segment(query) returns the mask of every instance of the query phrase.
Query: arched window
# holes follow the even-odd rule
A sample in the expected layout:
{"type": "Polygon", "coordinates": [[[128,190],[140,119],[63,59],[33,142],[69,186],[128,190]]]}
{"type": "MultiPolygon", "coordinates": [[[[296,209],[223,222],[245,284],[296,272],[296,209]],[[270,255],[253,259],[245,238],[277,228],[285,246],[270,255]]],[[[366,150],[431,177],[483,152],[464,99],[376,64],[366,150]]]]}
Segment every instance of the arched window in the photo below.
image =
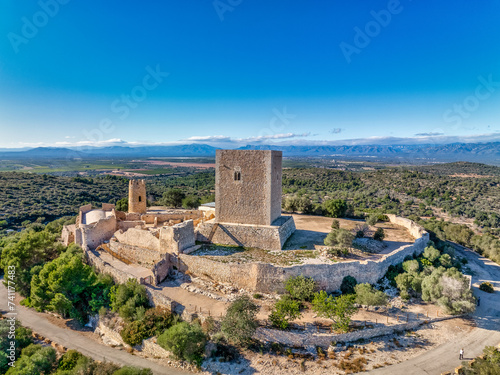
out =
{"type": "Polygon", "coordinates": [[[240,181],[241,179],[241,172],[237,171],[235,171],[234,174],[234,180],[236,181],[240,181]]]}

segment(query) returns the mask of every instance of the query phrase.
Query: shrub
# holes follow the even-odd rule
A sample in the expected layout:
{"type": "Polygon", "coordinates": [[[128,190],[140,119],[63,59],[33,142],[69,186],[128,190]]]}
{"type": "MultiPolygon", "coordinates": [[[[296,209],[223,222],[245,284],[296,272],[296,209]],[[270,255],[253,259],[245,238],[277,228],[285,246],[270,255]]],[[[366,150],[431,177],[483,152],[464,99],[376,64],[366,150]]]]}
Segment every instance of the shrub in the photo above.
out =
{"type": "Polygon", "coordinates": [[[353,294],[355,293],[355,289],[354,289],[357,284],[357,280],[353,277],[349,275],[343,278],[340,288],[342,294],[353,294]]]}
{"type": "Polygon", "coordinates": [[[383,228],[377,228],[377,229],[374,234],[373,239],[379,241],[383,241],[383,240],[385,237],[385,232],[383,228]]]}
{"type": "Polygon", "coordinates": [[[274,326],[280,329],[284,329],[288,328],[290,321],[294,320],[300,317],[300,304],[298,301],[294,300],[288,295],[283,295],[280,300],[276,302],[269,317],[270,320],[273,325],[274,326]]]}
{"type": "Polygon", "coordinates": [[[84,357],[81,353],[75,350],[68,350],[67,352],[63,354],[59,361],[58,370],[73,370],[76,366],[78,361],[83,357],[84,357]]]}
{"type": "MultiPolygon", "coordinates": [[[[10,349],[10,343],[11,339],[9,337],[10,327],[10,323],[5,319],[0,320],[0,373],[3,374],[9,369],[8,363],[12,361],[6,356],[11,355],[11,353],[7,351],[10,349]]],[[[16,319],[15,328],[15,334],[16,342],[15,357],[18,358],[20,354],[22,349],[30,345],[33,341],[32,342],[31,330],[20,325],[16,319]]]]}
{"type": "Polygon", "coordinates": [[[285,286],[286,291],[288,292],[293,299],[303,302],[304,301],[310,301],[313,297],[314,293],[317,288],[317,284],[315,280],[309,277],[305,277],[302,275],[295,277],[291,277],[286,281],[285,286]]]}
{"type": "Polygon", "coordinates": [[[153,375],[153,373],[151,369],[138,368],[129,366],[126,366],[114,372],[113,371],[113,375],[153,375]]]}
{"type": "Polygon", "coordinates": [[[129,321],[126,323],[123,329],[120,333],[125,343],[133,346],[141,344],[143,340],[153,336],[158,335],[179,321],[178,315],[173,315],[169,310],[159,307],[147,310],[142,320],[129,321]]]}
{"type": "Polygon", "coordinates": [[[368,216],[365,221],[367,225],[375,226],[378,221],[378,214],[373,214],[369,216],[368,216]]]}
{"type": "Polygon", "coordinates": [[[355,238],[362,238],[366,237],[369,230],[368,226],[365,224],[359,224],[355,226],[354,230],[355,234],[355,238]]]}
{"type": "Polygon", "coordinates": [[[349,231],[345,229],[333,229],[327,236],[324,241],[324,244],[327,246],[350,247],[352,246],[352,242],[354,239],[354,235],[349,231]]]}
{"type": "Polygon", "coordinates": [[[374,306],[379,306],[387,304],[388,296],[384,292],[374,289],[371,284],[366,283],[355,285],[356,301],[358,304],[374,306]]]}
{"type": "Polygon", "coordinates": [[[171,327],[158,337],[157,342],[161,347],[173,353],[174,356],[179,359],[183,359],[191,363],[201,364],[203,353],[207,338],[199,324],[190,324],[186,322],[181,322],[171,327]]]}
{"type": "Polygon", "coordinates": [[[54,368],[57,362],[56,355],[56,351],[51,347],[43,347],[39,345],[32,344],[22,350],[21,355],[15,363],[15,367],[10,367],[6,374],[11,375],[40,374],[50,374],[54,368]]]}
{"type": "Polygon", "coordinates": [[[144,285],[140,285],[135,279],[129,279],[126,283],[113,286],[110,293],[111,307],[113,311],[118,312],[121,317],[126,320],[141,320],[149,306],[149,300],[144,285]]]}
{"type": "Polygon", "coordinates": [[[331,227],[333,229],[340,229],[340,224],[339,220],[334,219],[332,222],[331,227]]]}
{"type": "Polygon", "coordinates": [[[481,282],[479,289],[488,293],[494,293],[494,288],[492,284],[488,282],[483,282],[482,284],[481,282]]]}
{"type": "Polygon", "coordinates": [[[248,346],[257,327],[256,315],[259,309],[259,307],[251,301],[249,297],[245,295],[237,298],[228,308],[224,317],[221,322],[221,331],[227,340],[238,346],[248,346]]]}
{"type": "Polygon", "coordinates": [[[452,265],[452,259],[450,255],[448,254],[444,254],[439,257],[439,262],[442,266],[446,268],[450,268],[452,265]]]}
{"type": "Polygon", "coordinates": [[[345,200],[339,199],[332,199],[324,202],[322,207],[327,216],[336,218],[345,216],[346,211],[347,209],[347,205],[345,200]]]}
{"type": "Polygon", "coordinates": [[[318,316],[327,318],[332,320],[334,328],[346,333],[349,329],[349,326],[352,316],[356,310],[354,306],[354,295],[342,295],[338,297],[329,296],[324,290],[319,292],[315,293],[312,303],[313,310],[318,316]]]}

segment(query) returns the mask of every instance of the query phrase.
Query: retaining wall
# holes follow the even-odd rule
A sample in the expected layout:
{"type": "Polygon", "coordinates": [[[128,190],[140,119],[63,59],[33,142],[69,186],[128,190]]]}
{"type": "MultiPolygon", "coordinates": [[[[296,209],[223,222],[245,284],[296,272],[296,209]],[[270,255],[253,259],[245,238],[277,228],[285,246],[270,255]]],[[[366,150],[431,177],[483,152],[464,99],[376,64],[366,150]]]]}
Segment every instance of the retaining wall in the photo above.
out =
{"type": "Polygon", "coordinates": [[[182,272],[188,271],[203,278],[225,283],[254,292],[267,293],[284,292],[283,286],[285,281],[292,276],[303,275],[315,279],[321,288],[330,292],[339,289],[344,276],[354,276],[359,283],[375,283],[384,276],[390,266],[403,262],[404,258],[416,254],[421,254],[424,250],[429,239],[428,233],[422,228],[410,220],[400,218],[393,215],[388,215],[391,222],[406,227],[417,238],[413,244],[403,246],[378,260],[340,262],[331,264],[308,264],[292,266],[277,266],[270,264],[256,262],[243,264],[215,261],[202,257],[183,254],[179,255],[179,266],[182,272]]]}
{"type": "Polygon", "coordinates": [[[160,241],[158,237],[153,233],[151,231],[142,229],[131,228],[125,231],[120,230],[113,234],[118,241],[123,244],[138,247],[157,252],[158,254],[160,251],[160,241]]]}

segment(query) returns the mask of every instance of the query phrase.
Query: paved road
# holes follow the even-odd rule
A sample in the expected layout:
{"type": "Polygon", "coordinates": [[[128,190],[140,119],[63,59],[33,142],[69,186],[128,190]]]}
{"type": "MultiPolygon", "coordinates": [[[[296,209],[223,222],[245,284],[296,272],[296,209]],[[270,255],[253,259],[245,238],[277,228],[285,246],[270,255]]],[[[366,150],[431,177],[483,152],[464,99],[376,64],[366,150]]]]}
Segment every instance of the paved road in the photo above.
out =
{"type": "MultiPolygon", "coordinates": [[[[19,305],[17,300],[17,319],[25,326],[30,328],[45,337],[53,341],[70,349],[74,349],[95,360],[112,362],[122,366],[126,365],[144,368],[150,368],[154,374],[163,375],[185,375],[190,374],[187,372],[162,366],[155,362],[133,355],[121,350],[111,348],[84,336],[79,333],[68,328],[61,328],[49,322],[44,315],[19,305]]],[[[2,281],[0,283],[0,309],[4,315],[7,310],[7,291],[2,281]]]]}
{"type": "Polygon", "coordinates": [[[481,298],[481,304],[474,314],[477,327],[457,340],[445,343],[432,350],[428,351],[421,355],[404,362],[386,368],[370,371],[369,374],[392,374],[419,375],[423,374],[438,375],[446,371],[451,371],[461,364],[458,355],[460,348],[464,348],[466,359],[471,359],[481,354],[484,347],[488,345],[495,346],[500,343],[500,266],[470,250],[458,251],[468,259],[468,264],[474,274],[472,278],[474,293],[481,298]],[[496,292],[491,294],[480,291],[478,287],[482,281],[489,281],[494,285],[496,292]]]}

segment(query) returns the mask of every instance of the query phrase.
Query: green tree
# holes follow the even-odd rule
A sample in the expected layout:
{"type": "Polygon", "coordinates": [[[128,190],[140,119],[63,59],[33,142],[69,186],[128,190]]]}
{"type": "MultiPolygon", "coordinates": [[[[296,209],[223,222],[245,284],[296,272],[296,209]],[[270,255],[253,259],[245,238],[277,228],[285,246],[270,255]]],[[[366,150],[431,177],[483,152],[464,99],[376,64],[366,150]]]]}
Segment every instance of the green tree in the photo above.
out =
{"type": "Polygon", "coordinates": [[[314,297],[314,293],[317,289],[317,283],[313,278],[309,277],[305,277],[302,275],[297,276],[288,278],[285,283],[285,289],[293,299],[300,301],[300,302],[309,301],[314,297]]]}
{"type": "Polygon", "coordinates": [[[353,277],[349,275],[343,278],[340,288],[342,294],[354,294],[355,292],[355,287],[357,284],[357,280],[353,277]]]}
{"type": "Polygon", "coordinates": [[[325,291],[316,292],[313,299],[312,304],[313,311],[319,316],[332,320],[334,328],[343,332],[348,332],[351,317],[357,310],[354,306],[355,295],[342,295],[338,297],[329,296],[325,291]]]}
{"type": "Polygon", "coordinates": [[[439,258],[441,254],[438,249],[437,249],[433,246],[427,246],[424,251],[423,256],[431,262],[433,263],[439,258]]]}
{"type": "Polygon", "coordinates": [[[383,228],[377,228],[377,229],[374,234],[373,238],[375,239],[373,240],[382,241],[385,237],[385,232],[383,228]]]}
{"type": "Polygon", "coordinates": [[[285,329],[289,327],[290,322],[300,317],[301,316],[300,309],[300,302],[292,299],[289,295],[283,295],[274,305],[270,315],[269,314],[269,319],[274,326],[280,329],[285,329]]]}
{"type": "Polygon", "coordinates": [[[12,360],[8,358],[11,354],[14,354],[14,357],[18,358],[20,354],[22,349],[28,346],[33,343],[31,335],[31,330],[20,325],[20,324],[16,319],[15,328],[15,346],[14,353],[9,352],[11,345],[11,338],[9,338],[10,328],[11,326],[9,321],[5,319],[0,320],[0,373],[2,374],[6,373],[9,368],[9,363],[12,360]]]}
{"type": "Polygon", "coordinates": [[[373,214],[369,216],[368,216],[365,221],[367,225],[373,226],[377,224],[379,215],[377,214],[373,214]]]}
{"type": "Polygon", "coordinates": [[[238,346],[244,347],[249,345],[258,325],[256,318],[256,315],[260,308],[247,296],[245,295],[237,298],[228,308],[224,317],[221,322],[221,331],[227,340],[238,346]]]}
{"type": "Polygon", "coordinates": [[[35,266],[43,264],[57,257],[65,248],[62,244],[55,242],[60,233],[54,233],[47,228],[46,230],[42,225],[42,230],[26,229],[18,237],[14,237],[11,241],[7,242],[2,251],[2,256],[0,260],[0,267],[5,271],[10,266],[15,267],[16,273],[16,289],[22,296],[27,297],[30,295],[31,280],[33,276],[33,269],[40,271],[35,266]]]}
{"type": "Polygon", "coordinates": [[[364,284],[359,284],[355,286],[356,299],[356,303],[363,305],[378,306],[387,305],[388,296],[383,292],[379,290],[374,289],[371,284],[366,283],[362,283],[364,284]]]}
{"type": "Polygon", "coordinates": [[[190,324],[186,322],[181,322],[166,330],[165,332],[158,337],[157,342],[161,347],[171,352],[179,359],[183,359],[191,363],[201,364],[203,354],[207,338],[199,324],[190,324]]]}
{"type": "Polygon", "coordinates": [[[189,195],[182,200],[182,207],[186,209],[196,209],[198,208],[200,204],[200,200],[199,197],[193,195],[189,195]]]}
{"type": "Polygon", "coordinates": [[[416,272],[418,272],[420,266],[417,260],[409,260],[404,262],[403,262],[402,266],[405,271],[409,273],[416,272]]]}
{"type": "Polygon", "coordinates": [[[140,320],[145,314],[146,310],[150,305],[145,286],[140,284],[134,279],[130,279],[124,284],[115,285],[111,288],[110,295],[111,307],[113,311],[118,312],[121,317],[126,320],[140,320]]]}
{"type": "Polygon", "coordinates": [[[153,375],[153,373],[151,369],[143,369],[130,366],[126,366],[114,372],[113,371],[113,375],[153,375]]]}
{"type": "Polygon", "coordinates": [[[41,375],[50,374],[56,365],[56,351],[51,347],[43,347],[39,345],[32,344],[22,350],[20,358],[15,362],[15,366],[10,368],[6,373],[6,375],[41,375]]]}
{"type": "Polygon", "coordinates": [[[96,274],[92,268],[84,263],[82,249],[75,245],[70,245],[67,251],[56,259],[45,264],[41,269],[39,273],[34,275],[31,282],[31,292],[29,300],[30,305],[39,311],[48,310],[57,312],[63,315],[85,321],[89,313],[98,311],[101,306],[110,304],[108,295],[112,285],[111,278],[96,274]]]}
{"type": "Polygon", "coordinates": [[[343,248],[348,248],[352,247],[352,242],[354,239],[354,235],[349,231],[345,229],[333,229],[327,236],[324,241],[325,246],[331,246],[343,248]]]}
{"type": "Polygon", "coordinates": [[[328,200],[323,203],[323,209],[326,213],[326,216],[337,218],[345,216],[346,211],[347,209],[347,205],[345,200],[339,199],[330,199],[332,200],[328,200]]]}
{"type": "Polygon", "coordinates": [[[115,206],[116,210],[126,212],[128,212],[128,198],[125,197],[117,201],[116,205],[115,206]]]}
{"type": "Polygon", "coordinates": [[[182,202],[185,197],[185,195],[183,191],[179,189],[171,188],[164,193],[162,198],[160,202],[163,205],[176,208],[182,206],[182,202]]]}
{"type": "Polygon", "coordinates": [[[156,335],[159,335],[173,325],[179,322],[179,319],[177,315],[173,315],[169,310],[159,307],[155,307],[146,311],[143,318],[141,320],[127,321],[120,333],[124,341],[129,345],[133,346],[141,344],[143,340],[156,335]]]}
{"type": "Polygon", "coordinates": [[[340,229],[340,224],[339,220],[334,219],[332,222],[331,227],[333,229],[340,229]]]}

